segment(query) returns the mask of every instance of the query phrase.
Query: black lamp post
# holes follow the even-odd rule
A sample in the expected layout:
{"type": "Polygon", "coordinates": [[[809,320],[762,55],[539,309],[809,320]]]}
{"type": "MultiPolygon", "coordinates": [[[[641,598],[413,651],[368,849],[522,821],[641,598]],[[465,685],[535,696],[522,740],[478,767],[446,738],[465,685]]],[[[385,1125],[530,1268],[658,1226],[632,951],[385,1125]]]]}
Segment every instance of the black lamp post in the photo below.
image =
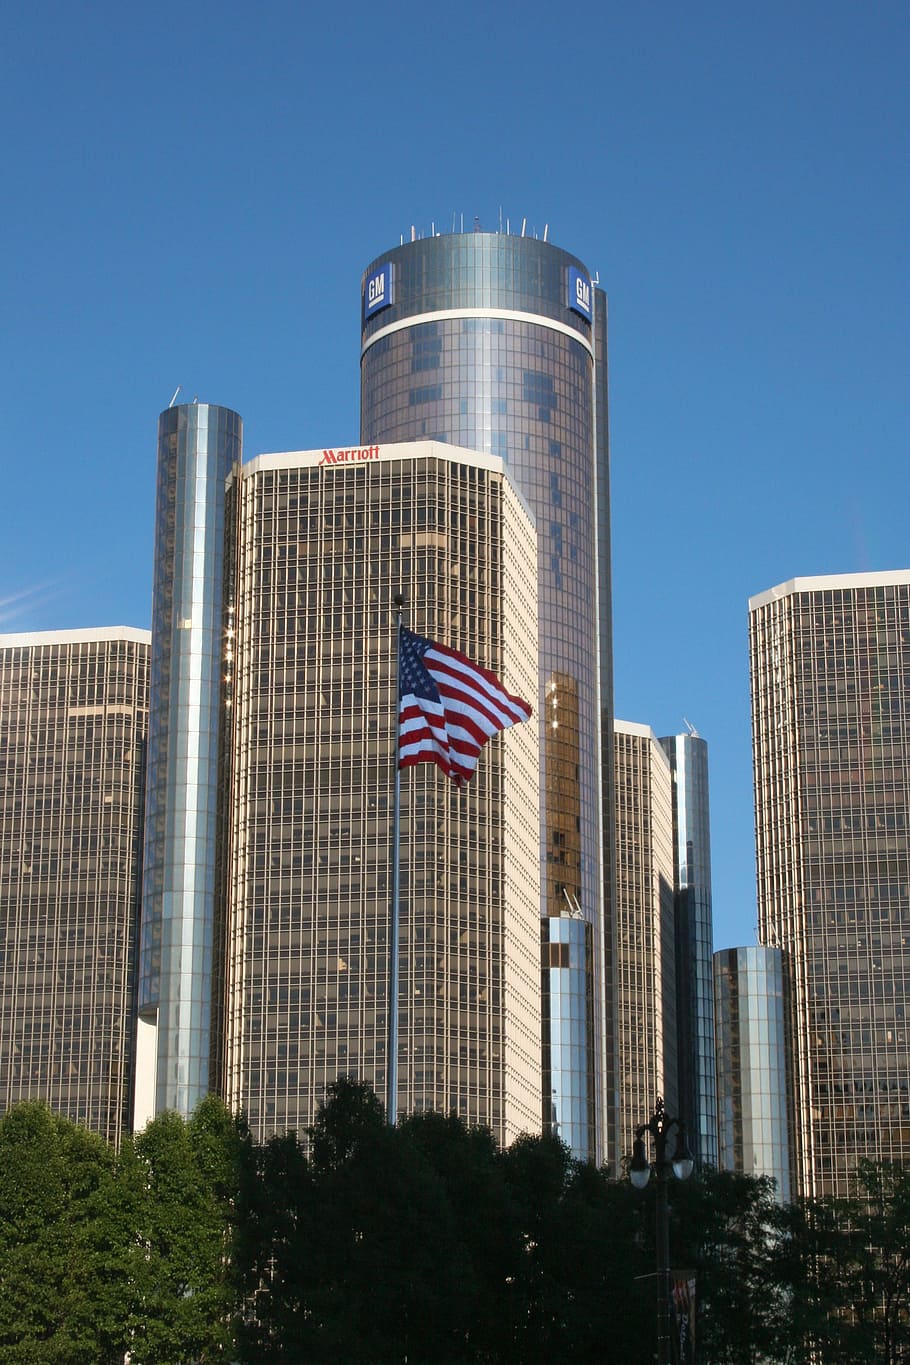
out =
{"type": "Polygon", "coordinates": [[[653,1115],[649,1121],[636,1129],[629,1177],[636,1188],[645,1189],[653,1169],[657,1180],[656,1191],[657,1335],[657,1365],[671,1365],[670,1338],[670,1285],[668,1180],[671,1167],[677,1179],[688,1179],[695,1165],[686,1140],[684,1122],[667,1114],[662,1097],[658,1097],[653,1115]],[[644,1136],[647,1132],[654,1139],[655,1159],[651,1164],[646,1153],[644,1136]],[[672,1129],[676,1130],[675,1145],[672,1157],[667,1156],[668,1139],[672,1129]]]}

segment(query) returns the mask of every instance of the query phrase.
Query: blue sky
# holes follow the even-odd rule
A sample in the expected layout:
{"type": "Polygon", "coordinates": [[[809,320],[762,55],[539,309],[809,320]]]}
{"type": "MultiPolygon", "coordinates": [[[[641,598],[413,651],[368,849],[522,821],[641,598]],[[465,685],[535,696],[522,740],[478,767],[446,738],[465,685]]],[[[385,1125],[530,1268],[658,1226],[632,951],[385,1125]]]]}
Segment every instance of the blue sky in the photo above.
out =
{"type": "Polygon", "coordinates": [[[3,197],[0,249],[0,631],[149,622],[156,421],[174,392],[232,406],[244,415],[246,454],[357,441],[360,276],[364,265],[411,228],[450,227],[455,213],[495,229],[501,212],[584,258],[609,293],[617,714],[669,733],[691,721],[710,744],[716,946],[754,942],[755,907],[746,629],[748,596],[796,575],[906,567],[910,342],[910,9],[905,2],[719,4],[425,5],[313,7],[285,2],[131,6],[11,1],[0,46],[3,197]]]}

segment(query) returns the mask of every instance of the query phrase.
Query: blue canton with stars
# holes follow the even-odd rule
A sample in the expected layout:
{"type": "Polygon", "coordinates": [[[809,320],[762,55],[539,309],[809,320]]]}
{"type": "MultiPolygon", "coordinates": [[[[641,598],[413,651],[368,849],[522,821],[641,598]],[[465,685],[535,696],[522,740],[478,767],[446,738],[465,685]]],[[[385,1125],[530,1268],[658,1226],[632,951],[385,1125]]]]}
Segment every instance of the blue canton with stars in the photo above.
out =
{"type": "Polygon", "coordinates": [[[410,696],[426,701],[441,704],[440,694],[431,676],[423,662],[423,657],[432,647],[433,642],[402,628],[400,640],[399,679],[399,697],[410,696]]]}

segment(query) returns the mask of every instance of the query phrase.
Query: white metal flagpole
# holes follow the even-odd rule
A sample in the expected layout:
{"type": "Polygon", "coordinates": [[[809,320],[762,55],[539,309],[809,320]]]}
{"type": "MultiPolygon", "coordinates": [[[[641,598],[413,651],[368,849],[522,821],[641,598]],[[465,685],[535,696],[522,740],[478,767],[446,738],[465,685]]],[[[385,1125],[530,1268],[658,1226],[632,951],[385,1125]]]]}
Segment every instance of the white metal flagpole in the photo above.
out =
{"type": "Polygon", "coordinates": [[[398,1034],[399,986],[400,888],[400,797],[401,783],[399,763],[400,741],[400,663],[403,596],[396,594],[394,600],[396,616],[395,684],[393,693],[395,710],[393,763],[394,769],[394,791],[391,860],[392,864],[392,879],[389,936],[387,1074],[386,1114],[388,1123],[394,1127],[397,1118],[398,1096],[398,1034]]]}

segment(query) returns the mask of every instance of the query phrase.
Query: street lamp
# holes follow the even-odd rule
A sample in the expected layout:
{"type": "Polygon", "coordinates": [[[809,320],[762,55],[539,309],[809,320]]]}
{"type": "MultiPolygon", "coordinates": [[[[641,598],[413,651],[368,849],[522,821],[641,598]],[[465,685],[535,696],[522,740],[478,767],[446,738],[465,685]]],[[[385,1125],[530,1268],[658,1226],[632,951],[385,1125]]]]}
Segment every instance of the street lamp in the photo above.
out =
{"type": "Polygon", "coordinates": [[[667,1114],[662,1097],[658,1097],[653,1115],[648,1122],[637,1127],[629,1173],[632,1183],[638,1189],[645,1189],[653,1169],[657,1180],[656,1192],[657,1334],[658,1344],[657,1365],[671,1365],[670,1340],[670,1286],[668,1180],[670,1168],[678,1179],[685,1180],[692,1174],[694,1163],[686,1139],[684,1122],[667,1114]],[[646,1132],[654,1139],[655,1157],[653,1164],[648,1161],[644,1138],[646,1132]],[[670,1131],[676,1129],[675,1146],[672,1157],[668,1158],[667,1145],[670,1131]]]}

